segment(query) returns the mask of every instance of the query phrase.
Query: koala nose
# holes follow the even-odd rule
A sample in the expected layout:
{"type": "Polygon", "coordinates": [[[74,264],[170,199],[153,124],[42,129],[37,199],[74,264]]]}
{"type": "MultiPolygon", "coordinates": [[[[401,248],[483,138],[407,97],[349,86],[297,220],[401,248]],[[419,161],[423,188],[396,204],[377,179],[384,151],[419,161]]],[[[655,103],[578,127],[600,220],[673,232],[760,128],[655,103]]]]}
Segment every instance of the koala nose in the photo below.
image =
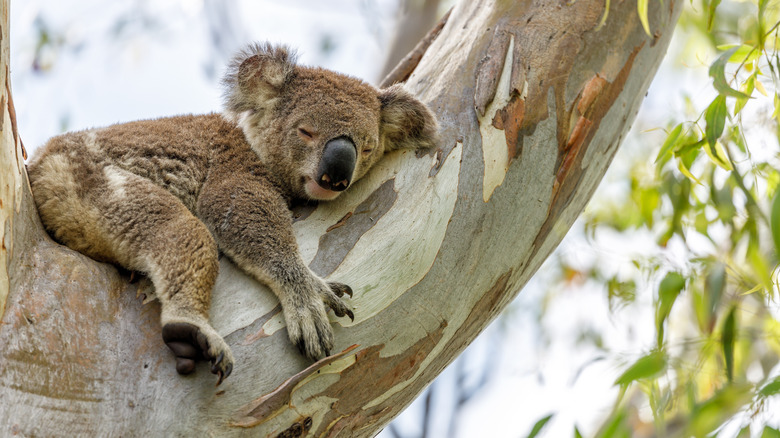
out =
{"type": "Polygon", "coordinates": [[[357,154],[355,145],[348,137],[338,137],[327,142],[320,161],[317,173],[317,183],[323,188],[334,191],[343,191],[349,186],[355,167],[357,154]]]}

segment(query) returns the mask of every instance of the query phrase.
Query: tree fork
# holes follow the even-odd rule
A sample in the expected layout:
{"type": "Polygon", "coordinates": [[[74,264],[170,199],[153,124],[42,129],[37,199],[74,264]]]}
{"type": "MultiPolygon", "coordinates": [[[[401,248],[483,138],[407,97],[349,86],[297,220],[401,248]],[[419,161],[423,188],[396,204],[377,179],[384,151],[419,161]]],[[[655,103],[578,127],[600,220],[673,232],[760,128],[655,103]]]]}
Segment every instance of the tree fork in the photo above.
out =
{"type": "MultiPolygon", "coordinates": [[[[237,362],[232,375],[217,389],[205,363],[191,377],[178,376],[160,334],[158,304],[142,304],[128,275],[54,243],[39,225],[21,161],[21,145],[13,131],[9,87],[3,89],[1,216],[0,302],[4,301],[0,334],[0,431],[28,435],[144,435],[152,433],[269,436],[372,436],[404,408],[498,315],[557,245],[590,198],[629,127],[669,43],[683,2],[650,2],[651,37],[644,32],[633,1],[613,2],[605,25],[599,28],[605,2],[597,0],[559,1],[461,1],[405,83],[436,112],[442,128],[440,149],[426,154],[394,153],[336,202],[299,212],[295,227],[302,255],[317,273],[352,285],[355,322],[334,319],[336,354],[311,365],[288,342],[278,303],[270,292],[222,259],[211,312],[213,324],[231,345],[237,362]]],[[[8,71],[8,0],[2,0],[2,74],[8,71]]]]}

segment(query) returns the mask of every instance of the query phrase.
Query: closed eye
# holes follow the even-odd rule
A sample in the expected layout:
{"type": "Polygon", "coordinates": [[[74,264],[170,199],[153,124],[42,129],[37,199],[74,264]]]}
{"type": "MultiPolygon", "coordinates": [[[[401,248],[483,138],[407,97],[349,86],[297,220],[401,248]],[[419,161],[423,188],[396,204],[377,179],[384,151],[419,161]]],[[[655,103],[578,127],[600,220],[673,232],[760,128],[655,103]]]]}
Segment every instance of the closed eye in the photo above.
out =
{"type": "Polygon", "coordinates": [[[298,128],[298,133],[303,139],[308,140],[313,140],[314,138],[314,134],[310,131],[305,128],[301,127],[298,128]]]}
{"type": "Polygon", "coordinates": [[[371,148],[366,148],[368,149],[363,149],[362,152],[365,155],[367,155],[373,152],[373,149],[371,148]]]}

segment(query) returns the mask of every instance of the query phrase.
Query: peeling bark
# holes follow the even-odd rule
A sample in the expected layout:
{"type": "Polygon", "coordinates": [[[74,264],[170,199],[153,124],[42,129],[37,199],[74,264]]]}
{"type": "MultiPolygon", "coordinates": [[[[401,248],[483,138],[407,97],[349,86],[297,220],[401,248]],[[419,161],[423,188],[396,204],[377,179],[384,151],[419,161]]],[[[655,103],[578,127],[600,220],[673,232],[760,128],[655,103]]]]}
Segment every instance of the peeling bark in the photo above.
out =
{"type": "MultiPolygon", "coordinates": [[[[632,2],[613,2],[606,25],[597,31],[605,2],[537,0],[510,2],[461,1],[411,69],[405,86],[433,108],[442,126],[440,149],[426,154],[395,152],[335,202],[296,210],[295,229],[303,258],[319,273],[353,286],[355,322],[333,318],[338,353],[311,365],[288,341],[278,302],[270,291],[252,281],[227,261],[222,259],[211,311],[213,325],[231,346],[237,361],[232,376],[216,389],[204,363],[189,377],[177,376],[171,355],[161,340],[157,303],[143,304],[128,276],[52,242],[40,227],[25,177],[21,146],[14,133],[9,88],[4,90],[0,198],[0,302],[4,302],[0,332],[0,434],[134,436],[147,434],[238,436],[372,436],[414,399],[477,335],[512,300],[565,234],[596,188],[637,111],[666,48],[683,3],[676,1],[650,3],[653,40],[644,33],[632,2]]],[[[2,2],[2,73],[7,74],[7,0],[2,2]]]]}

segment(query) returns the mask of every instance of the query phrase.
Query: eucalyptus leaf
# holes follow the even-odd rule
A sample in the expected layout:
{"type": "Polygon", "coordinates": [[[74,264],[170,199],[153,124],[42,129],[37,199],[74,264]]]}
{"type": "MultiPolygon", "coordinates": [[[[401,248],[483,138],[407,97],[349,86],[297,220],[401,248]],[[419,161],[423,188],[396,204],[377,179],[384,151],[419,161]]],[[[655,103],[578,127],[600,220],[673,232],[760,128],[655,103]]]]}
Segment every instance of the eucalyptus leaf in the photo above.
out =
{"type": "Polygon", "coordinates": [[[780,393],[780,376],[778,376],[760,388],[758,392],[759,396],[764,398],[776,395],[776,394],[780,393]]]}
{"type": "Polygon", "coordinates": [[[725,76],[725,67],[732,55],[737,51],[738,47],[734,47],[721,54],[711,65],[709,71],[709,76],[713,78],[713,85],[720,95],[741,98],[745,98],[750,97],[745,94],[730,87],[725,76]]]}
{"type": "Polygon", "coordinates": [[[761,438],[780,438],[780,430],[773,428],[769,426],[765,426],[762,432],[761,438]]]}
{"type": "Polygon", "coordinates": [[[712,30],[716,10],[721,0],[710,0],[708,7],[708,11],[707,30],[710,31],[712,30]]]}
{"type": "Polygon", "coordinates": [[[728,114],[726,103],[726,99],[724,95],[718,95],[711,103],[708,107],[705,112],[706,129],[705,130],[707,142],[713,147],[722,134],[725,126],[725,121],[728,114]]]}
{"type": "Polygon", "coordinates": [[[683,126],[681,122],[670,131],[659,152],[655,160],[656,163],[668,157],[677,145],[681,134],[683,126]]]}
{"type": "Polygon", "coordinates": [[[736,307],[732,306],[724,322],[724,323],[721,341],[722,345],[728,382],[732,382],[734,377],[734,347],[736,336],[736,317],[735,315],[736,307]]]}
{"type": "Polygon", "coordinates": [[[656,350],[638,360],[619,376],[614,384],[623,386],[627,385],[637,380],[656,377],[666,369],[667,361],[666,355],[661,350],[656,350]]]}
{"type": "Polygon", "coordinates": [[[648,0],[637,0],[637,6],[639,18],[642,25],[647,35],[651,36],[648,18],[648,0]]]}
{"type": "Polygon", "coordinates": [[[673,305],[685,285],[685,280],[683,276],[676,272],[668,272],[659,285],[658,296],[658,301],[656,313],[657,344],[659,348],[663,345],[664,329],[664,323],[671,311],[673,305]]]}
{"type": "Polygon", "coordinates": [[[551,414],[544,417],[536,422],[528,436],[528,438],[535,438],[542,430],[553,416],[555,414],[551,414]]]}
{"type": "Polygon", "coordinates": [[[751,402],[753,389],[752,385],[744,384],[731,384],[722,389],[709,399],[694,406],[691,415],[691,419],[685,436],[692,436],[701,437],[706,436],[719,427],[733,415],[751,402]]]}

